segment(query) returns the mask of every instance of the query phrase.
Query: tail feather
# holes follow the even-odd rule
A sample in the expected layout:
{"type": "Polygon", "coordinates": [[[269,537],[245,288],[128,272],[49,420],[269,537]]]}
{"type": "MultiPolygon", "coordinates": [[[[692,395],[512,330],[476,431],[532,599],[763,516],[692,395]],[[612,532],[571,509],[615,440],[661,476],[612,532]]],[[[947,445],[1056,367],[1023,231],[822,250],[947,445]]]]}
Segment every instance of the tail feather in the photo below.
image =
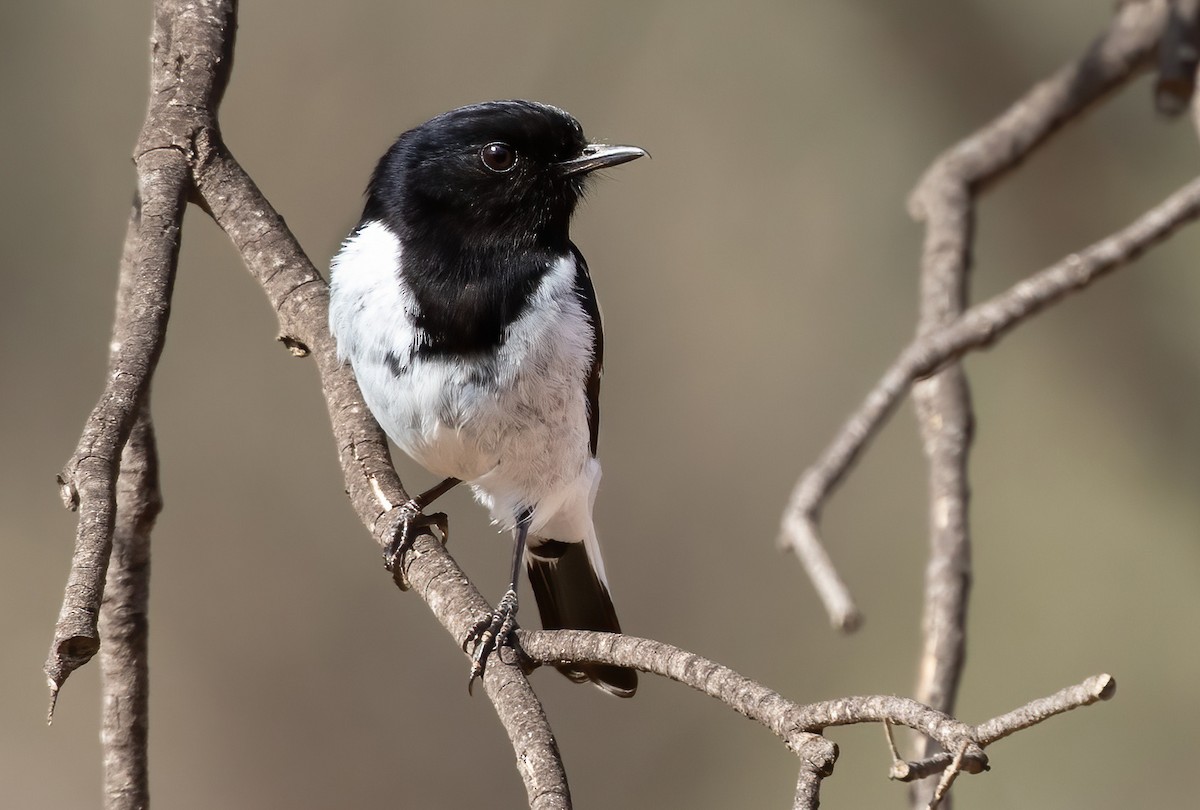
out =
{"type": "MultiPolygon", "coordinates": [[[[582,542],[564,542],[531,537],[526,558],[529,577],[544,629],[580,629],[619,633],[621,628],[607,588],[588,556],[586,544],[582,542]]],[[[622,697],[632,697],[638,687],[636,670],[601,664],[562,664],[556,668],[574,682],[590,681],[612,694],[622,697]]]]}

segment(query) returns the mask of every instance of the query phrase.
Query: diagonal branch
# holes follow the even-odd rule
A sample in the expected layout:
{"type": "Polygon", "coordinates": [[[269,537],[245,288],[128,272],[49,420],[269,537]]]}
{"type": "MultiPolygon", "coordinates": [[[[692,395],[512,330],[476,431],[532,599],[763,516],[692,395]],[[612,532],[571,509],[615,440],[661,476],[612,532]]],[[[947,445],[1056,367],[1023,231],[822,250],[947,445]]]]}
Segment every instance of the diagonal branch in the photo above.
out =
{"type": "MultiPolygon", "coordinates": [[[[1112,698],[1117,684],[1107,673],[1096,676],[973,727],[937,709],[908,698],[886,695],[846,697],[804,705],[794,702],[727,667],[690,652],[659,641],[617,634],[575,630],[519,631],[521,649],[534,665],[601,663],[634,668],[678,681],[714,698],[771,731],[802,759],[794,807],[816,807],[820,780],[831,774],[838,754],[837,746],[822,735],[830,727],[875,722],[909,727],[939,744],[946,751],[963,751],[960,764],[962,771],[975,774],[987,769],[988,759],[983,749],[995,741],[1064,712],[1112,698]]],[[[898,762],[892,765],[891,778],[906,781],[945,771],[956,757],[943,753],[917,763],[898,762]]]]}
{"type": "Polygon", "coordinates": [[[113,537],[117,464],[160,356],[164,342],[176,269],[184,208],[191,187],[190,166],[195,132],[214,124],[212,114],[227,85],[232,57],[234,22],[233,0],[201,0],[185,4],[160,0],[155,5],[151,49],[151,88],[148,110],[134,150],[138,189],[122,262],[131,270],[122,274],[105,390],[85,425],[78,447],[59,477],[64,503],[80,512],[76,545],[64,598],[45,668],[51,691],[51,715],[59,689],[71,673],[92,658],[99,646],[97,621],[113,537]]]}
{"type": "Polygon", "coordinates": [[[953,323],[917,339],[905,347],[843,427],[834,444],[800,480],[785,518],[786,542],[792,542],[794,532],[815,531],[815,516],[828,493],[832,474],[839,480],[868,441],[872,438],[913,383],[969,351],[989,347],[1021,323],[1070,294],[1079,291],[1112,272],[1131,263],[1145,252],[1200,216],[1200,178],[1196,178],[1123,229],[1077,253],[1072,254],[987,301],[974,305],[953,323]]]}
{"type": "Polygon", "coordinates": [[[77,449],[58,477],[65,504],[80,513],[76,544],[64,597],[45,668],[51,691],[51,715],[59,688],[74,670],[87,663],[99,648],[98,618],[111,551],[117,502],[116,485],[119,458],[135,422],[163,346],[178,255],[180,230],[188,184],[187,163],[178,151],[167,149],[146,152],[136,161],[140,193],[134,207],[123,261],[132,271],[123,275],[112,337],[106,387],[85,426],[77,449]]]}
{"type": "MultiPolygon", "coordinates": [[[[382,549],[394,535],[398,518],[393,508],[409,499],[392,465],[385,437],[366,408],[351,370],[337,360],[335,344],[327,329],[328,288],[283,221],[212,130],[197,139],[196,187],[215,221],[228,234],[253,276],[261,283],[280,320],[281,340],[299,355],[311,354],[316,360],[350,499],[357,513],[382,549]]],[[[540,702],[519,667],[491,659],[483,684],[512,742],[532,808],[569,808],[569,792],[557,745],[540,702]]],[[[490,608],[441,544],[425,533],[397,565],[397,585],[409,584],[459,643],[490,608]]]]}
{"type": "Polygon", "coordinates": [[[1097,675],[1075,686],[1068,687],[1048,697],[1035,700],[1017,709],[980,724],[973,730],[972,737],[983,747],[1019,731],[1033,726],[1055,715],[1097,702],[1109,700],[1116,694],[1116,680],[1107,675],[1097,675]]]}
{"type": "Polygon", "coordinates": [[[798,705],[769,689],[725,666],[693,653],[659,641],[618,634],[576,630],[520,630],[519,635],[522,651],[535,663],[540,665],[564,663],[604,663],[633,668],[659,675],[692,687],[718,700],[740,714],[758,722],[784,741],[789,749],[810,760],[828,762],[830,769],[837,755],[835,746],[819,736],[819,729],[804,728],[805,724],[797,721],[798,705]]]}

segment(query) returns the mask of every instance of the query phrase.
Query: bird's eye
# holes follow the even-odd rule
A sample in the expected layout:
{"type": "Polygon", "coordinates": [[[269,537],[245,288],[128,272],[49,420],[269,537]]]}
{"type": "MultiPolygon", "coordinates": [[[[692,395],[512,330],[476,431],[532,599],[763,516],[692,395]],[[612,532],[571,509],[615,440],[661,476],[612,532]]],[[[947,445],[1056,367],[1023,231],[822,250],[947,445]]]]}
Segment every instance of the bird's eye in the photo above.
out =
{"type": "Polygon", "coordinates": [[[500,142],[493,142],[484,146],[480,152],[480,159],[484,166],[492,172],[505,173],[513,169],[517,161],[517,153],[510,145],[500,142]]]}

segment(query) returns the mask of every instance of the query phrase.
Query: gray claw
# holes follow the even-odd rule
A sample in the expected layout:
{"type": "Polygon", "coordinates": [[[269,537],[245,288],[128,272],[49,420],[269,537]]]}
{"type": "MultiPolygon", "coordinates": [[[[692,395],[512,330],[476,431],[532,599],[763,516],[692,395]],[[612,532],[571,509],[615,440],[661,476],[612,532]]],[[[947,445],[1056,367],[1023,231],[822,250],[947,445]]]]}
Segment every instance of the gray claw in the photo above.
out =
{"type": "Polygon", "coordinates": [[[518,604],[516,592],[510,588],[505,594],[493,612],[486,618],[477,623],[463,644],[464,652],[467,645],[474,641],[475,645],[471,655],[472,663],[468,687],[469,694],[473,694],[473,685],[476,679],[482,678],[488,657],[496,650],[507,642],[515,626],[515,620],[518,604]]]}

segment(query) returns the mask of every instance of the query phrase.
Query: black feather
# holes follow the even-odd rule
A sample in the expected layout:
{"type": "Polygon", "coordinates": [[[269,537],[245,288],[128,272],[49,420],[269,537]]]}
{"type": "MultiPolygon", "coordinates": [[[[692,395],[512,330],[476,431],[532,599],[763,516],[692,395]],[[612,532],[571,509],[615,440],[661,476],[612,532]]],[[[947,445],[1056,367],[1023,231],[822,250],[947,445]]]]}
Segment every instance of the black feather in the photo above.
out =
{"type": "Polygon", "coordinates": [[[586,393],[590,439],[590,450],[593,457],[597,454],[599,428],[600,424],[600,389],[603,366],[604,340],[602,320],[598,302],[585,259],[577,247],[571,243],[571,248],[576,264],[575,289],[592,328],[593,338],[592,362],[586,382],[586,393]]]}
{"type": "MultiPolygon", "coordinates": [[[[565,542],[531,537],[527,555],[527,568],[543,627],[547,629],[579,629],[621,633],[621,627],[607,589],[597,576],[587,555],[585,543],[565,542]]],[[[603,664],[564,664],[556,668],[575,682],[591,681],[605,690],[620,697],[632,697],[637,688],[637,674],[635,670],[603,664]]]]}

